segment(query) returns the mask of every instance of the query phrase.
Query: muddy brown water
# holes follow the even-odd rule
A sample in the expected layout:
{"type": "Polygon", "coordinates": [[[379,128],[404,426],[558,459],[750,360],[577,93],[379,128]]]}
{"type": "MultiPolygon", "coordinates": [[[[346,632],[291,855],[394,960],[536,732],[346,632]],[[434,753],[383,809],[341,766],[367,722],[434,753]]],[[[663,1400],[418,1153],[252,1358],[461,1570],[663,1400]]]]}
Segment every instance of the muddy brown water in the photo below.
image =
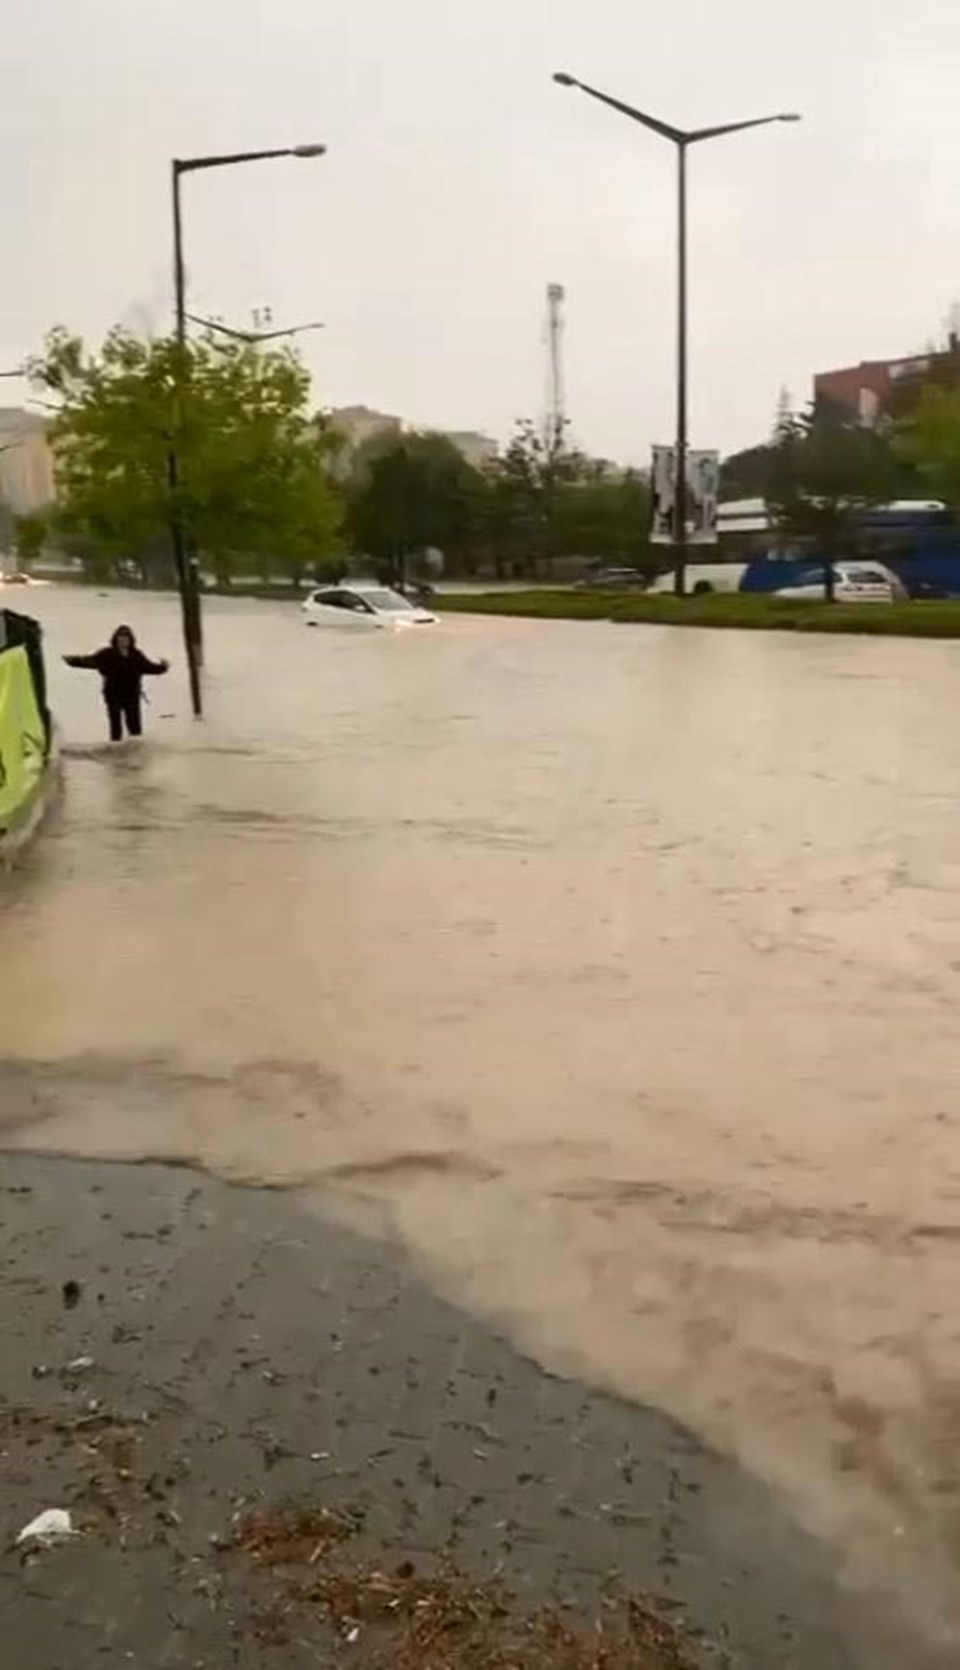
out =
{"type": "MultiPolygon", "coordinates": [[[[351,637],[306,629],[294,608],[237,602],[209,607],[209,719],[197,727],[186,718],[181,670],[152,687],[146,745],[109,752],[94,678],[54,666],[53,693],[66,745],[64,806],[23,869],[0,888],[0,1137],[9,1148],[192,1161],[229,1178],[331,1187],[396,1227],[443,1290],[499,1321],[539,1360],[665,1407],[789,1492],[805,1522],[834,1538],[850,1579],[894,1591],[932,1631],[956,1625],[960,1526],[960,645],[454,619],[427,633],[351,637]]],[[[92,647],[131,614],[149,653],[178,655],[176,613],[170,601],[53,590],[30,594],[53,655],[92,647]]]]}

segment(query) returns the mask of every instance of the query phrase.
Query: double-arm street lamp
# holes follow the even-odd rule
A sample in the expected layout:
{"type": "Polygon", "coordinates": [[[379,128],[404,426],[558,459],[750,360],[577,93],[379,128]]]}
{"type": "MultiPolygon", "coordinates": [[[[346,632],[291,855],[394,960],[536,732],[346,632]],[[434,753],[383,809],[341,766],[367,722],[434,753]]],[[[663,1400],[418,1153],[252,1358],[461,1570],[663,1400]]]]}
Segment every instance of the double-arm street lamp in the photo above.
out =
{"type": "MultiPolygon", "coordinates": [[[[192,708],[196,717],[202,717],[202,695],[200,675],[202,660],[202,623],[198,553],[188,547],[179,501],[180,463],[177,446],[180,415],[178,406],[169,454],[168,469],[171,498],[171,535],[181,606],[184,642],[189,672],[192,708]]],[[[171,163],[173,222],[175,317],[175,332],[178,351],[178,375],[183,378],[187,323],[186,302],[186,282],[181,197],[181,182],[184,174],[280,158],[314,159],[325,155],[326,147],[321,144],[306,144],[292,147],[187,158],[175,158],[171,163]]]]}
{"type": "Polygon", "coordinates": [[[218,320],[187,313],[186,317],[188,321],[207,330],[218,333],[251,346],[266,342],[292,337],[296,335],[324,329],[324,323],[315,321],[268,331],[245,331],[227,325],[218,320]]]}
{"type": "Polygon", "coordinates": [[[671,142],[676,147],[678,167],[678,300],[676,390],[676,422],[673,536],[675,556],[675,591],[683,596],[687,549],[688,357],[687,172],[687,156],[691,146],[753,128],[801,120],[798,114],[785,113],[693,130],[680,129],[633,107],[563,72],[557,72],[553,79],[562,86],[577,89],[671,142]]]}

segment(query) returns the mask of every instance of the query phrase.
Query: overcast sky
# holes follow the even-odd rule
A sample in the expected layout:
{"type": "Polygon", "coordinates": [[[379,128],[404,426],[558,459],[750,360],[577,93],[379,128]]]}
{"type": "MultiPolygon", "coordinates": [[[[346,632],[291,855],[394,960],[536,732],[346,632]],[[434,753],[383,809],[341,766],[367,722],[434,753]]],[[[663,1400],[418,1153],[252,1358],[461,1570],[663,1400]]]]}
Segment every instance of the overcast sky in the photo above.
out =
{"type": "Polygon", "coordinates": [[[938,0],[825,0],[686,0],[682,7],[626,0],[152,0],[6,0],[0,76],[4,232],[0,265],[0,370],[16,363],[58,321],[96,337],[116,320],[162,330],[170,309],[168,164],[170,156],[325,140],[331,153],[321,162],[275,162],[186,181],[190,306],[244,325],[257,305],[270,304],[278,323],[325,319],[326,332],[304,340],[320,404],[374,404],[424,426],[481,428],[503,438],[517,416],[540,416],[545,399],[544,288],[550,279],[567,286],[567,399],[576,442],[593,452],[638,461],[673,429],[674,179],[671,149],[660,140],[549,79],[559,67],[684,126],[798,109],[805,123],[724,140],[695,154],[692,171],[692,442],[732,450],[768,432],[781,384],[802,401],[817,368],[922,349],[959,298],[960,10],[938,0]]]}

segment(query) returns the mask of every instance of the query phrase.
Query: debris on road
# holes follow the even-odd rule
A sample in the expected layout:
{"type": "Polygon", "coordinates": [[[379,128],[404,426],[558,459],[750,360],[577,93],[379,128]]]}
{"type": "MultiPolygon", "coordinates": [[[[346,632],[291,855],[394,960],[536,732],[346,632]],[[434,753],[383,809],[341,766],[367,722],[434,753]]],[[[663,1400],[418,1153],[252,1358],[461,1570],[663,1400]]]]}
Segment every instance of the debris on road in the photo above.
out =
{"type": "Polygon", "coordinates": [[[70,1514],[67,1510],[55,1508],[45,1510],[21,1530],[16,1540],[17,1546],[31,1543],[41,1547],[51,1547],[77,1534],[74,1530],[70,1514]]]}
{"type": "Polygon", "coordinates": [[[268,1619],[270,1644],[289,1645],[310,1617],[327,1624],[350,1646],[365,1638],[364,1670],[523,1670],[695,1670],[703,1662],[670,1609],[620,1591],[611,1572],[602,1603],[593,1617],[578,1621],[561,1603],[529,1611],[500,1578],[476,1579],[460,1569],[449,1551],[419,1567],[407,1558],[397,1564],[355,1545],[356,1517],[322,1507],[287,1505],[237,1516],[231,1541],[220,1544],[221,1553],[244,1556],[264,1586],[256,1596],[258,1628],[268,1619]]]}
{"type": "Polygon", "coordinates": [[[82,1355],[69,1362],[65,1365],[64,1373],[71,1375],[81,1374],[95,1366],[95,1360],[92,1356],[86,1355],[82,1355]]]}

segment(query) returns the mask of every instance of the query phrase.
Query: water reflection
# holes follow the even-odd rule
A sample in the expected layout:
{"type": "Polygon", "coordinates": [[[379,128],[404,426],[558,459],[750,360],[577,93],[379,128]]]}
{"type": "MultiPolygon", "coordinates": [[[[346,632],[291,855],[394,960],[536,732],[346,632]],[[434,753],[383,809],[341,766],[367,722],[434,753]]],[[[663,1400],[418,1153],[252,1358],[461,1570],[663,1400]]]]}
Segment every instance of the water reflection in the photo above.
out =
{"type": "MultiPolygon", "coordinates": [[[[194,728],[173,677],[156,696],[144,749],[109,753],[92,683],[56,673],[53,696],[69,742],[62,815],[0,902],[2,1113],[6,1143],[61,1151],[188,1157],[229,1176],[325,1183],[378,1202],[447,1288],[501,1318],[539,1355],[665,1405],[790,1489],[809,1519],[839,1535],[859,1570],[882,1573],[924,1611],[943,1612],[960,1564],[960,1338],[954,1312],[960,1231],[959,1048],[953,1013],[960,967],[959,652],[946,645],[455,620],[430,633],[350,639],[303,630],[295,611],[235,602],[210,611],[210,720],[194,728]]],[[[102,638],[124,609],[88,596],[48,592],[40,599],[54,651],[102,638]]],[[[135,622],[151,653],[176,655],[176,618],[168,603],[145,599],[135,622]]]]}

